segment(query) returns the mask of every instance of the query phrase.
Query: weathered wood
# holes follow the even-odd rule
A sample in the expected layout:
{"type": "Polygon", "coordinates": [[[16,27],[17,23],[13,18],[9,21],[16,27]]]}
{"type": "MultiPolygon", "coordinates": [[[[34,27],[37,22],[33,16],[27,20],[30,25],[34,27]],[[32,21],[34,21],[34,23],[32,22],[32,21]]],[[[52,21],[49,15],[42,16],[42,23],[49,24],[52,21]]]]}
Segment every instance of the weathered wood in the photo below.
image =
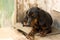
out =
{"type": "Polygon", "coordinates": [[[37,1],[39,0],[34,0],[33,2],[29,2],[33,0],[18,0],[20,1],[16,0],[16,10],[17,8],[16,13],[17,13],[16,16],[16,21],[19,22],[21,21],[21,18],[22,20],[25,14],[26,10],[32,7],[37,6],[39,5],[37,1]],[[24,11],[24,9],[25,9],[25,10],[24,11]]]}

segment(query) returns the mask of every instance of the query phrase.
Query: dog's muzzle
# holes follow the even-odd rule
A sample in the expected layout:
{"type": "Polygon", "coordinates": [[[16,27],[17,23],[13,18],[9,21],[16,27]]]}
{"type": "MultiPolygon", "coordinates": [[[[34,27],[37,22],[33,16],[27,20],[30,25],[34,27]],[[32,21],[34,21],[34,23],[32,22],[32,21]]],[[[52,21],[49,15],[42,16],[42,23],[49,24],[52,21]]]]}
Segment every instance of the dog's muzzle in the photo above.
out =
{"type": "Polygon", "coordinates": [[[28,18],[27,22],[23,22],[23,26],[30,26],[31,24],[31,18],[28,18]]]}

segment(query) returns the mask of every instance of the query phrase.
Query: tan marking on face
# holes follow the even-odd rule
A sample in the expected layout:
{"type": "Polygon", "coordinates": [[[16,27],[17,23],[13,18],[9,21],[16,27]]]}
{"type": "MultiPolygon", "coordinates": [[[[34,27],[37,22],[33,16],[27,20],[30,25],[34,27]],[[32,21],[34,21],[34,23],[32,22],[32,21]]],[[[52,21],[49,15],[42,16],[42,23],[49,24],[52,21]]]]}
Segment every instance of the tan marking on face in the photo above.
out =
{"type": "Polygon", "coordinates": [[[31,26],[34,26],[37,22],[37,18],[35,19],[31,22],[31,26]]]}
{"type": "Polygon", "coordinates": [[[32,17],[33,16],[36,14],[32,13],[32,17]]]}

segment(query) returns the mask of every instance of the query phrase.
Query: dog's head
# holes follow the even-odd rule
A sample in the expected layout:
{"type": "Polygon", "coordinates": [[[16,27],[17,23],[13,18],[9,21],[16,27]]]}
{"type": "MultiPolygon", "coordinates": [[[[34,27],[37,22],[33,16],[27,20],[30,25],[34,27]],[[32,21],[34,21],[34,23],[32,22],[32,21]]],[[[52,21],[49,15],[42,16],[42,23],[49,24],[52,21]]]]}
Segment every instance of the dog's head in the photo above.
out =
{"type": "Polygon", "coordinates": [[[39,15],[39,8],[37,7],[33,7],[29,9],[26,13],[26,15],[23,21],[23,25],[26,26],[35,26],[33,25],[37,24],[39,15]]]}

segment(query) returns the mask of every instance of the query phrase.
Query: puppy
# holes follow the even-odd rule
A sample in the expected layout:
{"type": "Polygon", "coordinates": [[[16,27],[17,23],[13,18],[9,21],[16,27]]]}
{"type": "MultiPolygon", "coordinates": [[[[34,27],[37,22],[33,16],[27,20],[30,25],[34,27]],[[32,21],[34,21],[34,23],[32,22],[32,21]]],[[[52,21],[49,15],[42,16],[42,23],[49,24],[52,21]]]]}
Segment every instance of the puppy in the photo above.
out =
{"type": "Polygon", "coordinates": [[[45,35],[52,32],[51,27],[51,26],[53,22],[51,15],[47,12],[42,9],[41,9],[37,7],[34,7],[30,8],[28,11],[27,9],[26,16],[25,15],[24,19],[22,23],[24,27],[25,26],[29,27],[27,26],[32,27],[32,29],[30,33],[28,34],[29,36],[33,36],[37,33],[40,33],[40,36],[45,37],[43,36],[47,36],[45,35]]]}

